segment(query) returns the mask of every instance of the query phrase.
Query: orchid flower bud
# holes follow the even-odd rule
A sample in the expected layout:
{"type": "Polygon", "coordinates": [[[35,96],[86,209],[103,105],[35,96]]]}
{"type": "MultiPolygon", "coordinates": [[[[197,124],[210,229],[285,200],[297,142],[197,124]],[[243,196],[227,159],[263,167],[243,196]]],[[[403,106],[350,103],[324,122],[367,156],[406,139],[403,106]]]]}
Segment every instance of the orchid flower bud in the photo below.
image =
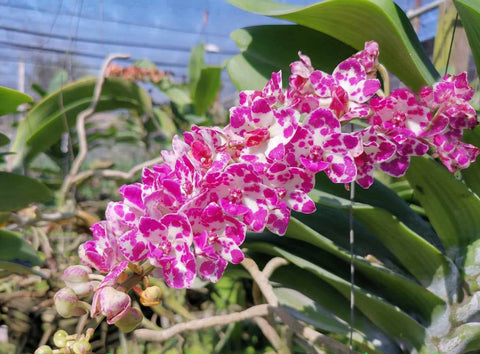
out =
{"type": "Polygon", "coordinates": [[[147,287],[141,294],[140,297],[140,301],[143,306],[153,306],[157,305],[161,303],[161,297],[162,293],[161,289],[157,286],[149,286],[151,287],[147,287]]]}
{"type": "Polygon", "coordinates": [[[82,307],[78,298],[74,291],[70,288],[67,287],[60,290],[55,294],[54,298],[55,306],[57,311],[61,316],[65,318],[69,318],[73,316],[80,316],[86,313],[86,310],[82,307]]]}
{"type": "Polygon", "coordinates": [[[74,354],[87,354],[92,353],[92,347],[90,343],[84,337],[73,344],[72,349],[74,354]]]}
{"type": "Polygon", "coordinates": [[[117,326],[122,332],[127,333],[131,332],[132,331],[141,323],[143,319],[143,315],[141,311],[139,309],[135,308],[129,308],[127,312],[118,320],[115,322],[115,326],[117,326]]]}
{"type": "Polygon", "coordinates": [[[62,279],[68,287],[72,289],[78,296],[85,296],[93,292],[94,286],[90,281],[89,276],[92,272],[90,268],[86,266],[80,265],[74,265],[76,266],[71,266],[65,269],[62,279]]]}
{"type": "Polygon", "coordinates": [[[101,313],[106,317],[109,324],[112,324],[122,317],[125,312],[131,307],[131,298],[125,293],[117,290],[112,287],[103,287],[98,290],[95,294],[92,303],[92,311],[91,316],[94,317],[101,313]]]}
{"type": "Polygon", "coordinates": [[[35,350],[34,354],[53,354],[53,351],[50,346],[46,345],[43,345],[41,346],[35,350]]]}
{"type": "Polygon", "coordinates": [[[57,346],[58,348],[62,348],[66,346],[68,334],[66,331],[62,330],[57,330],[59,331],[56,331],[53,337],[53,341],[56,347],[57,346]]]}

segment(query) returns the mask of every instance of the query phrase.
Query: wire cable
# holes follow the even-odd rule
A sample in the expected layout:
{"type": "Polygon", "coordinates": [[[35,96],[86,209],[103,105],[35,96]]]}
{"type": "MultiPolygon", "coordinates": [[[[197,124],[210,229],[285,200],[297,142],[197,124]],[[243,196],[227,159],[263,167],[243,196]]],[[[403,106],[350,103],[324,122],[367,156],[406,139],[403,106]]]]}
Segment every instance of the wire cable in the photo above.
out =
{"type": "Polygon", "coordinates": [[[455,33],[457,25],[459,19],[459,15],[457,11],[454,24],[451,41],[447,58],[447,62],[446,64],[444,76],[447,75],[448,69],[449,64],[453,46],[454,42],[455,33]]]}
{"type": "MultiPolygon", "coordinates": [[[[161,50],[167,50],[183,52],[190,52],[191,48],[179,46],[171,45],[165,45],[143,44],[134,42],[126,41],[96,39],[92,38],[87,38],[79,36],[75,38],[77,42],[87,43],[103,45],[114,45],[148,49],[161,50]]],[[[52,34],[44,32],[39,31],[35,31],[24,29],[20,29],[15,27],[0,25],[0,30],[4,30],[10,32],[20,33],[30,35],[53,38],[53,39],[68,40],[70,36],[58,34],[52,34]]],[[[217,52],[211,52],[212,54],[229,55],[234,55],[239,53],[239,51],[231,50],[225,50],[217,52]]]]}
{"type": "MultiPolygon", "coordinates": [[[[59,54],[65,54],[65,51],[63,50],[51,48],[41,48],[40,46],[28,45],[24,44],[12,43],[4,41],[0,41],[0,45],[4,45],[24,50],[35,50],[45,52],[49,52],[59,54]]],[[[97,59],[103,59],[106,57],[100,54],[96,54],[77,51],[72,50],[69,55],[79,56],[97,59]]],[[[187,67],[187,64],[176,63],[172,62],[167,62],[152,60],[153,63],[160,67],[165,66],[183,68],[187,67]]]]}
{"type": "MultiPolygon", "coordinates": [[[[198,32],[193,30],[189,30],[182,28],[175,28],[166,26],[152,25],[146,25],[129,21],[121,20],[104,20],[104,22],[129,25],[134,26],[152,29],[168,31],[182,33],[187,34],[198,35],[198,32]]],[[[46,9],[42,10],[37,10],[29,7],[16,5],[17,4],[9,4],[7,5],[1,4],[0,7],[13,8],[26,10],[38,12],[43,13],[55,13],[46,9]]],[[[218,33],[207,33],[212,36],[217,37],[229,38],[229,35],[222,34],[218,33]]],[[[96,18],[91,16],[82,16],[83,19],[87,19],[93,21],[100,21],[96,18]]]]}

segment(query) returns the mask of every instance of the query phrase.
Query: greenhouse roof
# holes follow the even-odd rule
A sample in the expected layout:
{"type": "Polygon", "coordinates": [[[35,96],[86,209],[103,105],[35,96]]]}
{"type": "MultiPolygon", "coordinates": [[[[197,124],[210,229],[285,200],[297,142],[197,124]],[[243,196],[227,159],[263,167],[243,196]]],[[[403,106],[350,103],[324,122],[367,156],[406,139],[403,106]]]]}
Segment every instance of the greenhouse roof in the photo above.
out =
{"type": "MultiPolygon", "coordinates": [[[[0,45],[2,49],[0,53],[0,79],[2,85],[17,88],[19,80],[18,64],[21,59],[25,62],[26,85],[28,89],[35,66],[51,67],[59,66],[60,58],[71,55],[71,65],[85,74],[96,74],[104,57],[111,52],[132,53],[132,59],[146,58],[155,62],[159,68],[173,72],[178,77],[182,77],[186,72],[191,47],[202,42],[207,44],[211,48],[206,57],[207,64],[220,64],[239,51],[228,35],[237,28],[262,24],[285,23],[282,21],[245,12],[224,1],[216,0],[195,1],[189,0],[165,0],[161,1],[129,0],[0,0],[0,45]]],[[[435,36],[437,11],[433,10],[421,16],[419,35],[421,40],[427,40],[435,36]]],[[[406,10],[415,6],[415,0],[397,0],[398,5],[406,10]]],[[[306,0],[287,0],[287,4],[306,5],[317,1],[306,0]]],[[[424,0],[423,5],[432,1],[424,0]]],[[[228,80],[224,72],[224,81],[228,80]]]]}

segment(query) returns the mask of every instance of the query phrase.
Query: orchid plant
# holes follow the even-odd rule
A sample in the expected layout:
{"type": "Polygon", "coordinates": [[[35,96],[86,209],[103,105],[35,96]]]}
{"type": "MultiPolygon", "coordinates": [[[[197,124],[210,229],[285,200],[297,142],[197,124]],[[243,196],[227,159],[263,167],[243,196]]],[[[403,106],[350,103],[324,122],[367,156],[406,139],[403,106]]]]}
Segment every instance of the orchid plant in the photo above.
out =
{"type": "MultiPolygon", "coordinates": [[[[106,219],[92,226],[93,239],[79,246],[79,255],[84,264],[67,268],[63,278],[67,286],[55,295],[55,304],[62,317],[80,316],[89,311],[92,318],[105,319],[127,333],[142,322],[142,313],[133,306],[128,292],[133,289],[145,303],[158,303],[161,293],[148,284],[148,276],[160,278],[171,288],[190,288],[197,277],[210,282],[218,282],[229,263],[237,264],[245,260],[242,248],[246,232],[261,232],[267,229],[278,235],[286,234],[291,212],[312,213],[316,207],[309,194],[314,188],[316,174],[324,173],[333,183],[342,184],[348,189],[353,182],[366,189],[372,186],[374,169],[379,169],[394,177],[401,177],[408,171],[411,156],[429,155],[440,160],[452,173],[469,167],[479,153],[478,148],[461,140],[464,130],[473,128],[477,123],[475,111],[469,103],[474,91],[469,85],[466,74],[447,75],[439,82],[415,92],[409,89],[398,89],[388,93],[388,76],[383,76],[384,91],[376,74],[386,72],[378,60],[379,48],[376,42],[365,42],[365,49],[342,61],[331,74],[314,69],[308,56],[299,53],[300,60],[290,64],[291,72],[288,89],[282,89],[282,72],[275,72],[262,91],[241,91],[238,105],[230,109],[230,124],[222,128],[193,126],[182,138],[174,136],[172,150],[162,152],[163,163],[143,170],[142,182],[122,186],[119,191],[124,200],[108,203],[106,219]],[[351,123],[361,119],[365,126],[359,130],[351,123]],[[94,293],[91,305],[80,300],[94,293]]],[[[88,352],[89,333],[63,342],[76,347],[79,353],[88,352]]],[[[46,353],[48,348],[42,347],[36,353],[46,353]]]]}

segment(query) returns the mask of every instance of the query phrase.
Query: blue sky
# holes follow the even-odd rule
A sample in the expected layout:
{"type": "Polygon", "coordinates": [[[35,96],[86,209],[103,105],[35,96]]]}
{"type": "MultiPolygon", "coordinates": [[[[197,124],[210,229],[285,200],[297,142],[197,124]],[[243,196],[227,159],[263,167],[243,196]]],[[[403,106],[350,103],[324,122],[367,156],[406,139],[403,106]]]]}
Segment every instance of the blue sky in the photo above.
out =
{"type": "MultiPolygon", "coordinates": [[[[202,42],[214,44],[220,48],[220,53],[209,53],[206,58],[208,64],[220,64],[238,51],[229,34],[235,29],[248,26],[282,22],[277,20],[248,13],[238,9],[223,0],[159,0],[155,1],[139,0],[0,0],[0,85],[16,88],[18,83],[18,60],[23,57],[26,62],[26,71],[27,77],[33,72],[35,57],[42,57],[47,62],[42,65],[48,66],[67,51],[73,54],[75,65],[79,65],[88,74],[96,74],[103,58],[110,52],[129,52],[134,59],[148,58],[158,63],[160,68],[174,72],[179,77],[185,74],[191,46],[202,42]],[[208,10],[208,21],[204,25],[204,14],[208,10]]],[[[437,10],[422,16],[419,37],[424,40],[435,35],[437,10]]],[[[415,0],[398,0],[397,2],[404,10],[413,7],[415,0]]],[[[290,4],[305,5],[317,2],[306,0],[287,0],[282,2],[290,4]]],[[[432,0],[423,0],[424,5],[432,0]]],[[[224,75],[225,82],[228,77],[224,75]]]]}

